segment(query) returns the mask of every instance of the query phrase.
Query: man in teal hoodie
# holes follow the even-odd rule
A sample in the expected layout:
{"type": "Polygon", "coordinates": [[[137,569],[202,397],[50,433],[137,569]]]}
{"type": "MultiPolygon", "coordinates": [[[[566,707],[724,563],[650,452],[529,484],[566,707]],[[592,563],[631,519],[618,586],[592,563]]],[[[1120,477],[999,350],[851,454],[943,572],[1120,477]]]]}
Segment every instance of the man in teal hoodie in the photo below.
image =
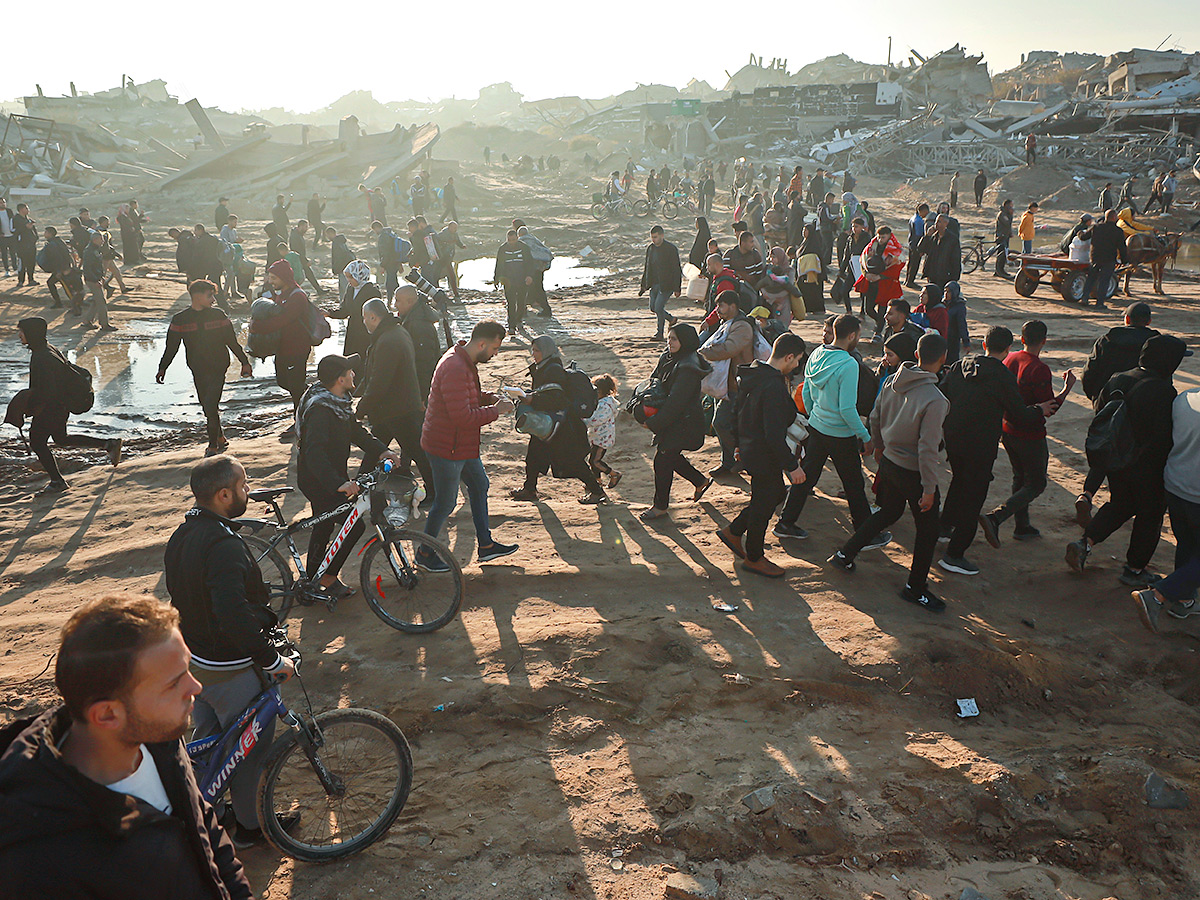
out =
{"type": "MultiPolygon", "coordinates": [[[[827,460],[831,459],[842,483],[855,529],[859,528],[872,514],[867,500],[859,453],[871,453],[870,434],[857,409],[860,364],[853,353],[859,341],[861,322],[853,315],[840,315],[833,323],[834,340],[832,344],[822,346],[812,354],[805,368],[802,398],[809,421],[809,433],[803,465],[805,480],[789,487],[787,499],[772,533],[779,537],[805,539],[809,534],[796,523],[807,500],[818,480],[827,460]]],[[[891,541],[891,533],[883,532],[867,542],[863,549],[872,549],[884,546],[891,541]]]]}

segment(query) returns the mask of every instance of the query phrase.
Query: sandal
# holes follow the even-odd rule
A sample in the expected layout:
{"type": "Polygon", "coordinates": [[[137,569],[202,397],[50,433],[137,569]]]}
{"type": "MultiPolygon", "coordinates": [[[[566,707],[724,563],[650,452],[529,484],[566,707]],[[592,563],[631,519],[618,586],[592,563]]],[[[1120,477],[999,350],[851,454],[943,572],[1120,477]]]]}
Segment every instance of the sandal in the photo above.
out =
{"type": "Polygon", "coordinates": [[[693,498],[694,502],[699,502],[714,482],[714,478],[708,477],[703,485],[696,487],[693,498]]]}
{"type": "Polygon", "coordinates": [[[668,515],[668,510],[654,507],[650,507],[638,515],[639,520],[643,522],[649,522],[668,515]]]}

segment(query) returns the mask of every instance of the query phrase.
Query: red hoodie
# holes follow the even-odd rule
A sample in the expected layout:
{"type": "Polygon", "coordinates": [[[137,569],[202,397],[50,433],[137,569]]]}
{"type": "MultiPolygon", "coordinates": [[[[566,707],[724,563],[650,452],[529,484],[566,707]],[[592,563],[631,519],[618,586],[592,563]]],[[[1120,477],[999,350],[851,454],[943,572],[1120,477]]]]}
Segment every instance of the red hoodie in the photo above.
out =
{"type": "Polygon", "coordinates": [[[268,268],[268,272],[277,276],[283,284],[275,301],[280,310],[277,314],[265,319],[250,319],[250,332],[255,333],[265,333],[280,332],[280,343],[277,355],[281,357],[308,357],[312,347],[308,332],[304,324],[304,319],[308,312],[309,300],[306,293],[297,284],[290,264],[285,260],[278,260],[268,268]]]}

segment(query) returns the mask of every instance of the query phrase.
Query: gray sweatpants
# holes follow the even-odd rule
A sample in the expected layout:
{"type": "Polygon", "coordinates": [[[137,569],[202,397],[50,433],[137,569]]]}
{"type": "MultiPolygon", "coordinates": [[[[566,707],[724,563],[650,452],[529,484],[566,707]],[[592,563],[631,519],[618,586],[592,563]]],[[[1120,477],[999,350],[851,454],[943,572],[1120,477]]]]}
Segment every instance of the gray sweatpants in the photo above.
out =
{"type": "MultiPolygon", "coordinates": [[[[193,711],[194,741],[222,731],[228,727],[246,707],[263,689],[258,674],[252,669],[243,669],[229,674],[197,669],[193,673],[205,686],[196,698],[193,711]]],[[[229,784],[229,796],[239,826],[250,829],[258,828],[257,801],[257,789],[261,774],[263,760],[272,743],[276,720],[273,718],[259,736],[258,742],[239,765],[229,784]]]]}

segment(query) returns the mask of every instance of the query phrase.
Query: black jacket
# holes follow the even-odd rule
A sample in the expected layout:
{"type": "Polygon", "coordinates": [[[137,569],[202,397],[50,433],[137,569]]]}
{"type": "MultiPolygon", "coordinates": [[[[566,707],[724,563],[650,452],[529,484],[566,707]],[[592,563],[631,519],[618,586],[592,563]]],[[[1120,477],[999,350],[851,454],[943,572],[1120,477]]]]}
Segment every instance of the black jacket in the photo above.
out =
{"type": "Polygon", "coordinates": [[[651,377],[661,379],[667,395],[656,415],[647,418],[646,424],[655,436],[652,442],[664,451],[697,450],[703,445],[706,432],[700,386],[703,379],[711,370],[711,365],[693,351],[674,358],[669,352],[662,354],[651,377]]]}
{"type": "Polygon", "coordinates": [[[362,306],[368,299],[379,299],[383,296],[375,282],[368,282],[361,286],[356,295],[353,287],[348,285],[338,308],[326,314],[336,318],[346,319],[346,323],[343,354],[347,357],[354,354],[365,355],[370,344],[370,338],[362,319],[362,306]]]}
{"type": "Polygon", "coordinates": [[[1017,426],[1032,427],[1045,420],[1039,407],[1027,405],[1020,393],[1016,376],[1002,361],[983,355],[969,355],[951,365],[947,370],[939,386],[951,404],[942,425],[947,452],[975,456],[984,461],[994,460],[998,450],[1003,421],[1006,417],[1017,426]]]}
{"type": "Polygon", "coordinates": [[[419,299],[410,311],[398,320],[407,331],[412,340],[415,353],[414,357],[421,399],[427,402],[434,372],[443,352],[436,328],[437,318],[433,309],[423,299],[419,299]]]}
{"type": "Polygon", "coordinates": [[[288,213],[291,203],[290,201],[285,204],[276,204],[272,209],[272,219],[279,240],[284,240],[285,235],[288,235],[290,226],[288,213]]]}
{"type": "Polygon", "coordinates": [[[1090,260],[1093,265],[1114,265],[1119,261],[1124,262],[1127,256],[1126,237],[1118,224],[1114,222],[1101,222],[1088,231],[1080,233],[1083,240],[1091,240],[1090,253],[1090,260]]]}
{"type": "Polygon", "coordinates": [[[958,236],[948,227],[940,237],[935,232],[925,233],[918,246],[921,253],[925,255],[924,276],[926,280],[943,288],[947,282],[960,280],[961,274],[961,250],[958,236]]]}
{"type": "Polygon", "coordinates": [[[102,282],[104,275],[104,259],[102,247],[89,243],[82,253],[82,273],[85,281],[96,283],[102,282]]]}
{"type": "Polygon", "coordinates": [[[1101,408],[1119,392],[1124,398],[1136,450],[1134,460],[1129,469],[1142,479],[1148,490],[1161,489],[1164,468],[1173,443],[1172,430],[1172,405],[1177,393],[1172,382],[1172,376],[1183,358],[1186,346],[1181,339],[1167,335],[1157,335],[1147,340],[1141,352],[1137,368],[1114,375],[1101,391],[1096,401],[1097,409],[1101,408]]]}
{"type": "Polygon", "coordinates": [[[357,420],[341,418],[326,406],[314,405],[302,419],[299,430],[300,448],[297,466],[297,484],[308,499],[339,497],[337,489],[349,479],[347,465],[351,442],[363,450],[381,455],[388,449],[367,431],[357,420]]]}
{"type": "Polygon", "coordinates": [[[196,249],[195,236],[190,232],[181,232],[177,242],[175,254],[177,270],[189,275],[197,271],[196,260],[196,249]]]}
{"type": "Polygon", "coordinates": [[[977,174],[973,182],[973,187],[976,194],[982,194],[986,187],[988,182],[986,175],[982,174],[977,174]]]}
{"type": "Polygon", "coordinates": [[[211,276],[219,276],[224,269],[219,260],[220,244],[217,237],[206,232],[195,237],[193,264],[194,270],[203,274],[211,276]]]}
{"type": "Polygon", "coordinates": [[[324,209],[326,208],[326,203],[316,199],[310,199],[307,204],[308,221],[314,228],[321,223],[324,209]]]}
{"type": "Polygon", "coordinates": [[[742,464],[750,473],[770,474],[781,471],[793,471],[797,465],[796,457],[786,443],[786,431],[795,421],[798,410],[788,388],[785,376],[768,363],[756,360],[753,364],[738,366],[738,392],[735,402],[735,423],[734,432],[742,464]]]}
{"type": "Polygon", "coordinates": [[[1091,400],[1095,401],[1106,384],[1114,374],[1136,368],[1143,347],[1147,340],[1160,333],[1146,326],[1120,326],[1112,329],[1096,341],[1092,353],[1088,359],[1082,375],[1081,382],[1084,393],[1091,400]]]}
{"type": "Polygon", "coordinates": [[[639,296],[651,288],[656,287],[670,295],[680,294],[682,286],[682,273],[677,246],[665,240],[658,247],[651,243],[647,245],[639,292],[639,296]]]}
{"type": "Polygon", "coordinates": [[[166,587],[172,603],[180,612],[180,630],[200,668],[231,669],[246,668],[253,662],[266,670],[279,665],[279,656],[265,632],[277,624],[277,618],[269,606],[269,594],[254,556],[226,519],[211,511],[195,506],[168,541],[164,557],[166,587]]]}
{"type": "Polygon", "coordinates": [[[415,351],[411,337],[396,318],[389,314],[380,323],[374,334],[369,336],[370,343],[361,387],[357,392],[360,398],[357,408],[358,415],[367,417],[373,426],[423,412],[424,406],[415,365],[415,351]]]}
{"type": "Polygon", "coordinates": [[[535,409],[556,414],[560,424],[549,442],[530,437],[526,463],[528,469],[537,472],[549,470],[557,477],[577,477],[581,471],[586,471],[585,459],[590,449],[585,422],[571,409],[566,389],[567,379],[564,363],[559,356],[543,359],[542,364],[534,364],[529,367],[533,392],[531,404],[535,409]]]}
{"type": "MultiPolygon", "coordinates": [[[[532,276],[536,270],[529,246],[518,240],[515,245],[511,245],[506,242],[500,245],[497,252],[494,276],[494,281],[498,283],[506,281],[519,281],[523,283],[524,278],[532,276]]],[[[414,266],[418,250],[416,241],[414,241],[414,266]]]]}
{"type": "Polygon", "coordinates": [[[331,265],[334,275],[341,276],[348,264],[357,258],[355,251],[349,247],[346,237],[339,234],[334,237],[331,243],[331,265]]]}
{"type": "Polygon", "coordinates": [[[159,365],[159,371],[166,371],[176,355],[182,342],[185,349],[185,356],[188,367],[196,374],[224,374],[229,365],[231,350],[243,365],[249,365],[249,359],[237,340],[232,324],[224,312],[214,307],[199,310],[189,307],[174,316],[170,323],[164,353],[159,365]]]}
{"type": "Polygon", "coordinates": [[[224,204],[220,204],[215,208],[214,219],[214,226],[218,232],[227,224],[230,214],[228,207],[224,204]]]}
{"type": "Polygon", "coordinates": [[[28,409],[30,415],[48,414],[52,416],[65,414],[66,410],[62,399],[68,368],[67,359],[58,349],[48,344],[46,337],[46,321],[38,317],[21,319],[17,325],[25,335],[30,351],[28,409]]]}
{"type": "Polygon", "coordinates": [[[1013,213],[1002,208],[997,215],[995,223],[995,237],[1000,240],[1007,241],[1011,239],[1013,234],[1013,213]]]}
{"type": "Polygon", "coordinates": [[[293,228],[290,233],[288,241],[289,250],[297,253],[304,265],[308,265],[305,237],[300,232],[298,228],[293,228]]]}
{"type": "Polygon", "coordinates": [[[95,782],[64,761],[57,748],[70,726],[70,716],[62,706],[33,719],[16,721],[0,732],[0,884],[4,896],[19,900],[250,900],[252,893],[233,846],[209,804],[202,797],[180,740],[147,745],[173,809],[169,815],[130,795],[121,794],[95,782]]]}

